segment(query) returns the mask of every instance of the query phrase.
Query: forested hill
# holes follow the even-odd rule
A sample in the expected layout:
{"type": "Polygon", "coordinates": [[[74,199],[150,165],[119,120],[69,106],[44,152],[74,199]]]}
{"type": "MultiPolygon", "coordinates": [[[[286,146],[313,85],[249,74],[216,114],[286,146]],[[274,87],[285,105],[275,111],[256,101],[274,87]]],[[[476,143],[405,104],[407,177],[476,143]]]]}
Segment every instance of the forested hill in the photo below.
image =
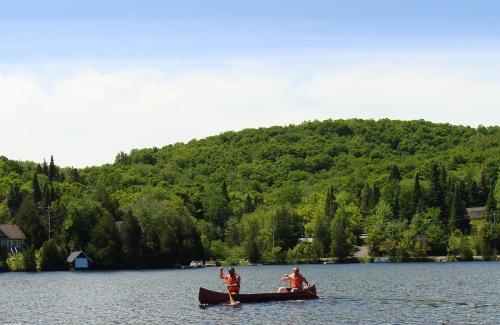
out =
{"type": "MultiPolygon", "coordinates": [[[[234,262],[245,259],[251,261],[310,259],[329,256],[345,258],[351,255],[359,234],[368,232],[371,255],[389,255],[404,260],[432,254],[447,254],[457,244],[489,230],[488,223],[475,234],[465,213],[466,207],[487,205],[487,221],[493,218],[500,186],[496,186],[500,164],[500,127],[468,127],[422,121],[354,120],[304,122],[299,125],[243,130],[158,148],[140,149],[118,154],[114,164],[82,169],[59,168],[53,162],[40,164],[13,161],[0,157],[0,223],[14,223],[21,226],[34,250],[58,252],[61,256],[74,249],[85,249],[99,267],[160,267],[186,263],[197,258],[226,260],[234,262]],[[52,241],[47,242],[46,207],[52,214],[52,241]],[[314,242],[297,245],[298,237],[314,237],[314,242]]],[[[488,247],[493,250],[499,241],[491,240],[488,247]]],[[[469,248],[479,254],[480,243],[469,248]]]]}

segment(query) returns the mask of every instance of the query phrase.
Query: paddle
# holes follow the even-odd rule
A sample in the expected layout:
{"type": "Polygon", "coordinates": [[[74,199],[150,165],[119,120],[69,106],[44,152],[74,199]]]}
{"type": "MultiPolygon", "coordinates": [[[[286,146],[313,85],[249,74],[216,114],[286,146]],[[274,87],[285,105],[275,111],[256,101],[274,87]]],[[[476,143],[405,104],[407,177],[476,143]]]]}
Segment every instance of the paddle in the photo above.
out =
{"type": "Polygon", "coordinates": [[[240,304],[240,302],[235,301],[232,296],[231,292],[229,290],[228,288],[228,291],[230,303],[229,306],[234,307],[238,307],[240,304]]]}

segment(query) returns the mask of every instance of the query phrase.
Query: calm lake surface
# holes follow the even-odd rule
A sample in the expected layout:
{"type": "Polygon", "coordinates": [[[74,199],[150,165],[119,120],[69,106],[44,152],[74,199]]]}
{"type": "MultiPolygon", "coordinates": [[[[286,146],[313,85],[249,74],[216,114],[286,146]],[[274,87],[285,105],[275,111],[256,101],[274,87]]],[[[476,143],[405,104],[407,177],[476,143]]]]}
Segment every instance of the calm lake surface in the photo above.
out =
{"type": "MultiPolygon", "coordinates": [[[[197,299],[198,290],[200,286],[221,291],[225,289],[222,280],[218,280],[218,268],[183,270],[166,270],[94,272],[0,273],[0,324],[243,324],[464,324],[500,324],[500,262],[475,262],[470,263],[349,264],[345,265],[301,265],[301,272],[312,282],[317,284],[320,300],[242,304],[241,308],[233,308],[223,305],[219,305],[201,309],[197,299]]],[[[280,276],[291,270],[291,266],[252,266],[235,268],[242,278],[242,292],[271,292],[281,285],[280,276]]]]}

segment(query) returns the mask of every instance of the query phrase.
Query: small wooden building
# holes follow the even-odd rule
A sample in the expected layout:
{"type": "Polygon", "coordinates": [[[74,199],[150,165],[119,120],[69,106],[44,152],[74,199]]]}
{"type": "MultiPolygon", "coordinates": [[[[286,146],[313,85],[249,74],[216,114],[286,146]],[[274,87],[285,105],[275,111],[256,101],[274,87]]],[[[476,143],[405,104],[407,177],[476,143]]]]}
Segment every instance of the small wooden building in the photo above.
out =
{"type": "Polygon", "coordinates": [[[18,252],[24,248],[24,243],[26,239],[25,235],[19,227],[15,225],[3,224],[0,227],[0,250],[10,252],[18,252]]]}
{"type": "Polygon", "coordinates": [[[486,219],[486,207],[473,207],[469,208],[466,208],[467,212],[468,215],[471,220],[478,219],[486,219]]]}
{"type": "Polygon", "coordinates": [[[67,259],[68,265],[69,263],[70,270],[88,270],[92,261],[83,251],[75,251],[70,254],[67,259]]]}

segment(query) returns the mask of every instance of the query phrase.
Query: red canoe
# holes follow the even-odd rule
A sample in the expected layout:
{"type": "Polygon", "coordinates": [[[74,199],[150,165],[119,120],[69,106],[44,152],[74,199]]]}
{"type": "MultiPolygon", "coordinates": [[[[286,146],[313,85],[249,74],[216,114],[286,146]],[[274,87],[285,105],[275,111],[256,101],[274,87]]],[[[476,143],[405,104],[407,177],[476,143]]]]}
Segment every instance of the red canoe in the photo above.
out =
{"type": "MultiPolygon", "coordinates": [[[[251,303],[271,301],[299,300],[310,299],[317,299],[316,288],[314,284],[312,286],[300,292],[280,293],[269,293],[247,294],[233,294],[232,296],[234,300],[244,303],[251,303]]],[[[229,297],[228,293],[225,293],[213,291],[200,287],[199,292],[199,302],[202,304],[208,304],[229,303],[229,297]]]]}

